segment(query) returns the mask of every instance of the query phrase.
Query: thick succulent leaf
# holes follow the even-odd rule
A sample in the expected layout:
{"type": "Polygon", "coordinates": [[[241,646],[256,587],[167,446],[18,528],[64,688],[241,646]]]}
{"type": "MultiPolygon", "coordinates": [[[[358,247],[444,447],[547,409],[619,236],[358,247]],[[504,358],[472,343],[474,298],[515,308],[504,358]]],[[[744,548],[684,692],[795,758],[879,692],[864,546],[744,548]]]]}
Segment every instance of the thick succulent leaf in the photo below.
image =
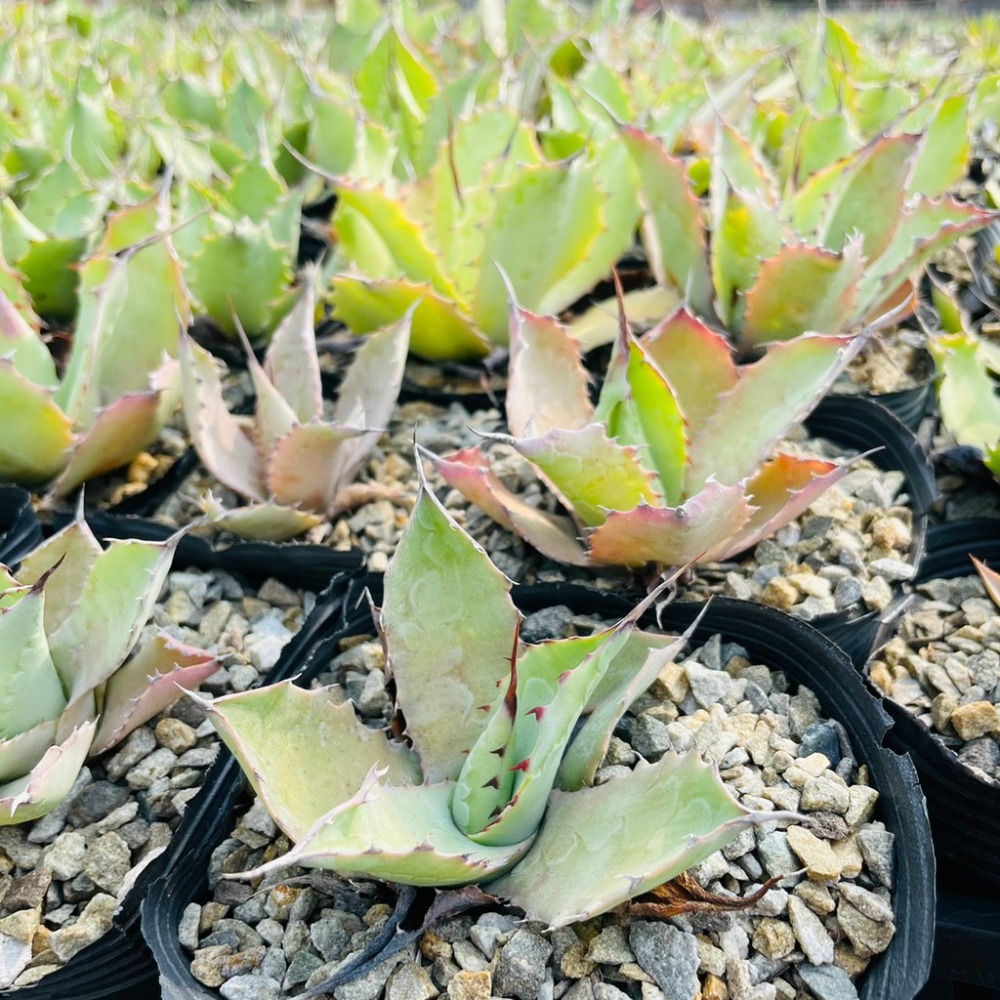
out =
{"type": "Polygon", "coordinates": [[[103,242],[80,267],[80,296],[84,297],[108,278],[116,254],[123,254],[126,287],[120,308],[100,335],[101,350],[96,375],[100,388],[100,400],[105,404],[129,392],[140,392],[149,388],[149,378],[166,356],[176,356],[179,333],[190,324],[190,303],[180,264],[166,231],[165,217],[170,208],[156,200],[123,209],[108,218],[103,242]]]}
{"type": "Polygon", "coordinates": [[[274,446],[267,470],[267,483],[270,494],[279,505],[292,506],[300,505],[310,510],[327,513],[331,511],[338,488],[344,480],[343,474],[348,458],[345,450],[352,442],[373,436],[355,427],[350,427],[326,422],[297,425],[274,446]]]}
{"type": "Polygon", "coordinates": [[[458,776],[466,753],[482,731],[502,693],[499,686],[506,679],[511,643],[519,615],[509,596],[510,582],[495,568],[481,548],[452,519],[424,485],[387,573],[381,617],[390,666],[396,682],[398,702],[405,707],[407,730],[421,761],[426,781],[434,782],[458,776]],[[424,697],[427,690],[434,690],[434,698],[424,697]]]}
{"type": "Polygon", "coordinates": [[[258,452],[262,457],[272,455],[280,441],[288,435],[299,423],[296,412],[273,383],[262,365],[258,361],[249,342],[240,329],[238,335],[243,344],[255,397],[255,442],[258,452]]]}
{"type": "Polygon", "coordinates": [[[3,433],[0,437],[0,480],[36,485],[49,481],[63,468],[72,442],[72,426],[70,420],[54,402],[51,389],[35,385],[20,374],[10,358],[0,358],[0,410],[4,415],[3,433]]]}
{"type": "Polygon", "coordinates": [[[99,411],[91,427],[77,440],[68,464],[54,484],[53,491],[56,496],[64,496],[85,481],[125,465],[133,459],[156,438],[160,424],[160,395],[156,392],[127,394],[99,411]]]}
{"type": "MultiPolygon", "coordinates": [[[[485,225],[483,260],[497,263],[508,277],[518,302],[533,312],[546,315],[559,312],[597,284],[631,243],[635,219],[619,202],[619,192],[610,192],[602,186],[603,163],[579,158],[570,163],[560,162],[524,168],[511,183],[497,190],[494,211],[485,225]]],[[[508,334],[508,293],[499,268],[483,264],[472,310],[475,323],[495,343],[506,343],[508,334]]],[[[626,163],[618,186],[631,183],[626,163]]]]}
{"type": "MultiPolygon", "coordinates": [[[[581,351],[586,352],[614,341],[619,334],[618,300],[616,296],[594,304],[566,327],[567,331],[579,344],[581,351]]],[[[625,292],[623,296],[624,311],[634,329],[649,328],[679,307],[681,303],[678,293],[673,288],[657,285],[625,292]]]]}
{"type": "Polygon", "coordinates": [[[581,524],[588,526],[602,524],[608,510],[629,510],[643,501],[654,502],[659,500],[654,474],[643,467],[637,449],[619,444],[610,438],[601,424],[592,424],[577,431],[555,430],[541,437],[528,439],[498,438],[512,445],[534,465],[562,502],[581,524]]]}
{"type": "Polygon", "coordinates": [[[676,509],[641,505],[629,510],[611,512],[604,523],[593,531],[588,538],[592,561],[600,564],[633,566],[638,567],[653,562],[667,566],[679,566],[701,560],[708,551],[738,532],[752,514],[753,509],[740,485],[726,486],[710,480],[699,492],[676,509]]]}
{"type": "Polygon", "coordinates": [[[400,785],[420,782],[419,760],[405,745],[387,739],[386,731],[369,728],[361,723],[339,689],[305,690],[288,681],[205,703],[209,717],[273,817],[293,841],[300,841],[324,814],[350,800],[361,789],[371,768],[384,769],[387,780],[400,785]]]}
{"type": "MultiPolygon", "coordinates": [[[[644,468],[655,470],[657,491],[670,506],[681,501],[687,454],[687,437],[684,417],[673,389],[642,347],[625,328],[625,337],[612,360],[601,394],[595,415],[596,419],[603,420],[611,437],[620,445],[634,447],[644,468]]],[[[628,509],[616,505],[604,504],[615,509],[628,509]]]]}
{"type": "Polygon", "coordinates": [[[36,330],[32,328],[1,288],[0,291],[0,357],[11,357],[14,366],[26,380],[44,388],[54,388],[58,383],[54,362],[49,351],[36,330]]]}
{"type": "Polygon", "coordinates": [[[687,639],[632,630],[628,633],[626,642],[613,658],[592,695],[585,719],[562,758],[555,782],[562,791],[575,791],[585,785],[592,785],[595,773],[606,754],[614,728],[630,706],[658,676],[663,667],[673,660],[683,647],[687,639]]]}
{"type": "Polygon", "coordinates": [[[658,140],[632,128],[624,128],[623,137],[639,173],[641,198],[645,213],[642,225],[643,240],[653,273],[660,284],[670,283],[678,289],[696,313],[709,315],[712,291],[701,205],[691,188],[683,161],[669,155],[658,140]]]}
{"type": "Polygon", "coordinates": [[[756,509],[735,539],[730,539],[708,554],[713,560],[726,560],[769,536],[803,512],[824,492],[848,473],[852,463],[848,462],[840,466],[834,463],[780,454],[764,464],[746,484],[746,491],[749,499],[756,509]]]}
{"type": "Polygon", "coordinates": [[[322,522],[324,518],[314,513],[268,502],[226,510],[213,503],[207,512],[213,524],[240,537],[260,541],[282,542],[302,534],[322,522]]]}
{"type": "Polygon", "coordinates": [[[69,793],[83,765],[92,740],[96,723],[90,722],[79,727],[60,745],[51,747],[29,774],[0,786],[0,826],[27,822],[45,815],[59,805],[69,793]]]}
{"type": "Polygon", "coordinates": [[[142,648],[115,672],[106,684],[98,727],[90,752],[91,757],[102,753],[117,744],[136,728],[173,704],[185,689],[193,689],[215,672],[220,664],[205,650],[178,642],[163,632],[153,636],[143,644],[142,648]]]}
{"type": "Polygon", "coordinates": [[[133,540],[112,540],[95,560],[82,588],[79,600],[57,629],[49,635],[49,647],[70,702],[107,680],[124,661],[139,637],[140,631],[147,621],[165,580],[180,536],[176,534],[166,542],[158,543],[133,540]]]}
{"type": "Polygon", "coordinates": [[[671,752],[652,765],[639,764],[630,774],[595,787],[569,793],[553,791],[542,828],[528,855],[507,874],[492,882],[489,890],[524,909],[528,919],[545,921],[551,927],[563,926],[599,914],[681,873],[725,845],[742,828],[761,818],[745,812],[728,794],[712,767],[691,754],[680,758],[671,752]]]}
{"type": "Polygon", "coordinates": [[[214,356],[184,336],[180,342],[179,355],[182,369],[184,410],[186,422],[199,456],[211,473],[224,484],[244,496],[261,501],[265,499],[267,491],[263,481],[263,462],[253,443],[243,429],[243,425],[229,413],[224,401],[219,374],[214,356]]]}
{"type": "Polygon", "coordinates": [[[740,378],[732,390],[718,400],[716,412],[690,445],[691,462],[686,483],[687,493],[694,493],[712,477],[725,484],[738,483],[753,474],[785,432],[808,415],[839,373],[861,346],[858,338],[805,336],[770,346],[763,359],[741,369],[740,378]],[[737,431],[752,427],[753,434],[737,431]]]}
{"type": "Polygon", "coordinates": [[[264,339],[272,332],[293,277],[287,247],[276,244],[266,223],[256,224],[243,218],[227,231],[219,231],[206,237],[200,249],[187,263],[187,279],[192,292],[206,313],[229,336],[236,337],[237,319],[252,341],[264,339]]]}
{"type": "Polygon", "coordinates": [[[516,712],[512,737],[504,763],[515,771],[509,802],[485,829],[466,831],[478,843],[496,845],[515,845],[533,836],[541,823],[564,751],[569,743],[576,723],[614,658],[627,643],[629,626],[604,631],[595,636],[548,642],[529,647],[518,663],[516,712]]]}
{"type": "Polygon", "coordinates": [[[412,307],[410,348],[413,353],[431,361],[450,360],[474,360],[486,356],[490,349],[489,342],[455,303],[437,294],[430,285],[413,283],[407,280],[372,280],[340,274],[332,278],[334,317],[344,322],[354,333],[366,333],[400,322],[412,307]]]}
{"type": "MultiPolygon", "coordinates": [[[[725,121],[720,121],[717,128],[713,167],[712,197],[718,192],[724,199],[734,187],[773,212],[777,198],[775,181],[751,144],[725,121]]],[[[717,218],[722,205],[714,205],[712,210],[713,218],[717,218]]]]}
{"type": "Polygon", "coordinates": [[[991,570],[984,562],[974,557],[970,557],[979,576],[991,600],[1000,607],[1000,575],[995,570],[991,570]]]}
{"type": "Polygon", "coordinates": [[[919,200],[903,212],[892,242],[879,259],[867,265],[859,289],[859,305],[866,309],[876,305],[879,300],[891,295],[916,269],[921,267],[936,254],[956,241],[960,236],[983,228],[996,218],[995,214],[951,198],[945,198],[938,201],[919,200]]]}
{"type": "Polygon", "coordinates": [[[756,281],[747,293],[741,340],[746,346],[757,346],[770,341],[784,341],[808,332],[836,334],[845,331],[858,317],[858,287],[864,272],[864,262],[859,241],[849,241],[841,254],[801,244],[783,246],[774,256],[762,262],[756,281]]]}
{"type": "Polygon", "coordinates": [[[291,864],[332,869],[346,876],[373,877],[386,881],[419,886],[442,887],[485,881],[508,869],[531,847],[531,841],[504,847],[481,846],[468,838],[451,822],[450,807],[453,788],[451,781],[436,784],[398,786],[369,783],[355,798],[329,813],[289,853],[243,876],[251,879],[275,867],[291,864]]]}
{"type": "Polygon", "coordinates": [[[80,289],[79,309],[77,314],[70,354],[61,383],[55,394],[55,401],[72,420],[77,430],[86,430],[91,427],[104,401],[102,397],[100,363],[108,341],[108,336],[118,319],[128,294],[127,260],[124,256],[112,258],[103,272],[100,281],[80,289]]]}
{"type": "Polygon", "coordinates": [[[415,283],[428,285],[446,299],[457,300],[457,290],[444,271],[441,259],[428,245],[418,223],[408,217],[403,202],[381,188],[342,184],[338,188],[338,202],[332,222],[342,254],[364,274],[375,279],[393,279],[404,278],[415,283]]]}
{"type": "Polygon", "coordinates": [[[294,412],[299,422],[304,424],[323,415],[321,376],[317,359],[314,327],[316,307],[315,276],[310,270],[302,278],[302,291],[294,307],[279,325],[268,346],[264,367],[267,377],[294,412]]]}
{"type": "Polygon", "coordinates": [[[578,540],[576,527],[569,518],[542,510],[528,504],[507,488],[492,471],[488,459],[477,446],[444,457],[430,456],[436,470],[451,487],[458,490],[466,499],[478,506],[504,528],[514,532],[543,554],[557,561],[573,565],[586,565],[588,561],[585,551],[578,540]]]}
{"type": "MultiPolygon", "coordinates": [[[[378,431],[387,427],[400,389],[408,350],[413,311],[404,315],[399,322],[368,336],[357,351],[347,373],[340,386],[333,416],[335,422],[348,423],[359,422],[363,428],[378,431]]],[[[365,450],[355,449],[345,473],[345,478],[352,478],[370,449],[373,439],[365,450]]]]}
{"type": "Polygon", "coordinates": [[[0,738],[0,783],[11,781],[24,776],[40,761],[46,752],[56,741],[58,719],[54,719],[41,722],[9,738],[0,738]]]}
{"type": "Polygon", "coordinates": [[[569,332],[552,319],[535,315],[511,302],[510,315],[510,354],[508,388],[505,405],[507,420],[511,433],[516,436],[541,435],[558,428],[577,430],[590,422],[594,411],[588,395],[588,376],[580,360],[579,348],[569,332]]]}
{"type": "Polygon", "coordinates": [[[763,261],[774,256],[781,249],[783,236],[781,222],[773,206],[758,197],[731,187],[720,201],[719,215],[714,222],[711,262],[718,314],[723,323],[738,330],[743,306],[741,297],[754,283],[763,261]]]}
{"type": "Polygon", "coordinates": [[[985,451],[996,446],[1000,436],[1000,400],[997,396],[994,383],[979,352],[976,340],[966,335],[951,335],[939,339],[940,350],[944,352],[941,364],[942,376],[938,396],[942,420],[948,431],[959,444],[972,446],[985,451]]]}
{"type": "Polygon", "coordinates": [[[901,214],[919,137],[904,134],[896,136],[881,137],[868,147],[853,170],[848,173],[846,182],[822,230],[822,244],[836,251],[844,250],[857,232],[861,235],[863,255],[870,260],[875,259],[889,245],[901,214]]]}
{"type": "Polygon", "coordinates": [[[25,556],[19,567],[18,576],[22,583],[34,585],[47,573],[52,571],[45,582],[45,598],[44,625],[47,634],[52,635],[66,619],[80,599],[87,579],[103,549],[84,518],[77,517],[25,556]]]}
{"type": "Polygon", "coordinates": [[[44,626],[44,579],[12,606],[0,610],[0,645],[2,660],[0,675],[0,739],[9,739],[44,722],[58,719],[67,703],[67,695],[50,653],[44,626]]]}
{"type": "Polygon", "coordinates": [[[715,411],[718,398],[732,389],[739,377],[728,338],[712,330],[683,307],[675,311],[640,339],[646,353],[666,379],[675,395],[686,422],[688,440],[696,435],[715,411]]]}
{"type": "Polygon", "coordinates": [[[932,120],[924,130],[908,187],[908,192],[923,195],[930,198],[937,198],[966,176],[970,148],[969,125],[969,106],[970,98],[968,94],[956,94],[943,98],[932,120]]]}

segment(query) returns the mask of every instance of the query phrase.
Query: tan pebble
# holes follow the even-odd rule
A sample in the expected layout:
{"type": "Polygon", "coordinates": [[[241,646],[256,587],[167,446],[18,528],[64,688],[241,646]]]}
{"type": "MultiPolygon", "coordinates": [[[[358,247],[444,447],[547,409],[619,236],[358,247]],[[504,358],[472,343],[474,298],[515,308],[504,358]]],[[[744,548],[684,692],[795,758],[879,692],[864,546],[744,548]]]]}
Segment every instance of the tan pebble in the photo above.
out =
{"type": "Polygon", "coordinates": [[[681,665],[676,662],[672,662],[663,667],[650,690],[652,696],[661,699],[666,698],[676,703],[682,702],[690,692],[690,687],[685,670],[681,665]]]}
{"type": "Polygon", "coordinates": [[[651,976],[640,966],[636,963],[632,962],[624,963],[619,966],[619,971],[621,975],[630,980],[638,982],[650,983],[654,982],[651,976]]]}
{"type": "Polygon", "coordinates": [[[56,963],[46,965],[31,966],[19,975],[14,981],[13,986],[20,988],[21,987],[32,985],[40,981],[53,972],[57,971],[61,966],[56,963]]]}
{"type": "Polygon", "coordinates": [[[724,981],[717,976],[710,974],[706,976],[702,992],[703,1000],[728,1000],[729,992],[724,981]]]}
{"type": "Polygon", "coordinates": [[[862,583],[862,598],[868,610],[883,611],[892,601],[892,589],[888,582],[881,576],[876,576],[872,579],[862,583]]]}
{"type": "Polygon", "coordinates": [[[492,984],[490,972],[485,970],[476,972],[462,970],[455,974],[448,984],[447,994],[454,1000],[489,1000],[492,993],[492,984]]]}
{"type": "Polygon", "coordinates": [[[841,872],[840,864],[828,843],[819,839],[802,826],[790,826],[786,832],[789,845],[806,867],[808,877],[818,881],[829,881],[837,879],[841,872]]]}
{"type": "Polygon", "coordinates": [[[753,934],[752,943],[755,949],[771,959],[781,958],[790,953],[795,947],[796,942],[795,935],[790,925],[786,921],[768,917],[761,920],[753,934]]]}
{"type": "Polygon", "coordinates": [[[781,610],[787,610],[794,606],[801,596],[800,591],[784,577],[778,576],[768,581],[762,593],[761,598],[762,603],[775,607],[781,610]]]}
{"type": "Polygon", "coordinates": [[[931,706],[931,715],[934,728],[942,734],[951,730],[951,715],[958,706],[958,699],[953,695],[945,693],[940,693],[934,699],[931,706]]]}
{"type": "Polygon", "coordinates": [[[805,758],[800,758],[795,761],[796,765],[806,772],[812,777],[817,777],[830,768],[830,760],[823,754],[818,752],[812,754],[805,758]]]}
{"type": "Polygon", "coordinates": [[[152,474],[158,470],[160,464],[156,458],[147,452],[142,452],[133,459],[128,468],[127,477],[130,483],[146,485],[152,474]]]}
{"type": "Polygon", "coordinates": [[[894,683],[894,678],[892,672],[884,661],[878,660],[872,663],[869,673],[870,678],[873,684],[884,694],[891,695],[894,683]]]}
{"type": "Polygon", "coordinates": [[[197,742],[197,737],[193,728],[181,720],[170,717],[164,717],[154,727],[154,734],[158,743],[164,747],[179,755],[194,747],[197,742]]]}
{"type": "Polygon", "coordinates": [[[998,730],[1000,726],[1000,716],[995,705],[987,701],[977,701],[957,707],[952,713],[950,720],[955,730],[963,740],[972,740],[998,730]]]}
{"type": "Polygon", "coordinates": [[[211,987],[221,986],[224,980],[220,970],[221,959],[231,954],[233,950],[230,945],[217,945],[200,949],[196,952],[190,966],[191,975],[204,985],[211,987]]]}
{"type": "Polygon", "coordinates": [[[832,842],[831,847],[841,867],[841,875],[846,878],[855,878],[860,874],[863,866],[863,857],[854,837],[852,836],[844,840],[832,842]]]}
{"type": "Polygon", "coordinates": [[[865,767],[863,776],[859,768],[858,783],[849,787],[848,792],[850,803],[844,818],[849,828],[856,829],[863,823],[870,819],[879,796],[878,792],[866,784],[861,784],[862,780],[867,780],[867,771],[865,767]]]}
{"type": "Polygon", "coordinates": [[[798,897],[814,912],[824,916],[832,912],[835,908],[835,903],[829,889],[823,884],[811,881],[805,881],[799,883],[792,891],[798,897]]]}
{"type": "Polygon", "coordinates": [[[425,933],[420,942],[420,951],[426,958],[433,959],[441,958],[450,959],[453,953],[451,945],[432,932],[425,933]]]}
{"type": "Polygon", "coordinates": [[[199,920],[199,934],[207,934],[219,920],[223,919],[228,916],[231,906],[214,901],[207,901],[203,906],[199,920]]]}
{"type": "Polygon", "coordinates": [[[901,519],[894,517],[878,518],[872,522],[871,529],[873,542],[879,546],[900,551],[908,550],[912,541],[912,534],[910,529],[901,519]]]}
{"type": "Polygon", "coordinates": [[[801,767],[799,762],[797,762],[786,769],[783,775],[785,781],[790,785],[800,790],[803,788],[812,775],[806,771],[801,767]]]}
{"type": "Polygon", "coordinates": [[[585,958],[588,948],[586,943],[578,940],[564,952],[560,961],[560,970],[565,977],[571,979],[581,979],[589,975],[596,967],[596,963],[585,958]]]}
{"type": "Polygon", "coordinates": [[[51,950],[50,945],[50,941],[53,931],[45,926],[39,926],[36,930],[32,938],[31,944],[32,960],[34,962],[39,961],[41,955],[46,952],[52,956],[48,961],[53,961],[55,957],[51,950]]]}
{"type": "Polygon", "coordinates": [[[861,975],[868,967],[870,959],[865,957],[859,956],[847,942],[841,942],[835,945],[834,958],[834,964],[846,972],[852,980],[861,975]]]}

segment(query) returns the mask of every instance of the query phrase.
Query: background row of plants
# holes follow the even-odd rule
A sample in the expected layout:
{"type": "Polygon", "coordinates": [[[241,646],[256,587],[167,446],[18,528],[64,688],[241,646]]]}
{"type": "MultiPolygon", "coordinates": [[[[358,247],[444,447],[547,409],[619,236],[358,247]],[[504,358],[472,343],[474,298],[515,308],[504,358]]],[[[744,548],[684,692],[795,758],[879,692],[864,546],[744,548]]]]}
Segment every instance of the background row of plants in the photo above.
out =
{"type": "MultiPolygon", "coordinates": [[[[992,164],[1000,96],[999,29],[991,19],[950,31],[866,33],[864,46],[833,20],[773,23],[743,40],[666,17],[626,21],[628,4],[600,4],[586,13],[538,0],[465,11],[450,5],[352,3],[294,20],[208,8],[162,17],[131,6],[104,11],[73,3],[5,5],[0,61],[0,291],[4,295],[0,397],[15,421],[0,448],[0,477],[66,495],[88,478],[131,460],[176,408],[185,367],[190,430],[211,424],[220,406],[190,385],[212,379],[194,347],[180,366],[182,331],[206,321],[222,335],[264,345],[300,302],[299,332],[328,314],[358,335],[403,325],[411,353],[433,361],[482,359],[508,344],[510,301],[533,314],[557,315],[591,292],[625,253],[644,252],[652,285],[625,296],[628,316],[641,327],[661,321],[682,303],[707,333],[723,333],[744,360],[755,357],[763,343],[807,334],[850,335],[912,306],[916,270],[960,237],[986,225],[1000,198],[997,176],[963,191],[969,160],[992,164]]],[[[941,317],[939,357],[963,397],[997,359],[972,336],[952,289],[940,285],[932,299],[941,317]]],[[[346,475],[333,484],[283,492],[270,470],[232,484],[247,498],[337,512],[346,475]]],[[[315,395],[256,433],[263,450],[321,416],[315,395]]],[[[960,438],[984,448],[995,442],[997,416],[951,407],[960,438]]],[[[616,337],[614,311],[604,308],[570,327],[582,349],[616,337]]],[[[336,427],[377,428],[380,418],[358,406],[333,415],[336,427]]],[[[675,481],[656,492],[668,507],[696,493],[675,481]]],[[[329,431],[297,433],[296,446],[328,448],[329,431]]],[[[833,357],[818,385],[850,359],[846,347],[833,357]]],[[[304,451],[289,447],[286,465],[297,469],[304,451]]],[[[200,441],[203,458],[219,446],[200,441]]],[[[302,530],[297,515],[282,530],[302,530]]]]}

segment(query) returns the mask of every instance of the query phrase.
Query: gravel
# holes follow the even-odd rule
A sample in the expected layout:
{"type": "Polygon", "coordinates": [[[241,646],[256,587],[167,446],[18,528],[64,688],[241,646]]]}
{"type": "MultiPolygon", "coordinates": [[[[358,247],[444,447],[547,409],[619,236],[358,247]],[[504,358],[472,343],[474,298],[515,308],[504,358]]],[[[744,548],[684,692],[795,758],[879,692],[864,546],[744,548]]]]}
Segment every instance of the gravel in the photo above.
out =
{"type": "MultiPolygon", "coordinates": [[[[791,690],[784,674],[751,662],[742,648],[712,640],[685,660],[667,665],[619,726],[597,777],[599,783],[634,765],[645,749],[654,757],[664,743],[694,746],[720,764],[722,777],[744,804],[767,811],[794,802],[806,818],[781,830],[770,823],[744,833],[693,870],[694,877],[712,893],[747,895],[771,874],[786,876],[751,909],[737,913],[696,913],[664,920],[631,920],[625,906],[587,922],[550,932],[502,908],[449,920],[424,933],[416,949],[378,967],[361,985],[338,989],[337,995],[404,1000],[441,994],[453,998],[639,998],[646,1000],[739,1000],[857,997],[855,983],[873,957],[886,949],[895,931],[892,907],[893,835],[874,817],[878,797],[839,724],[823,718],[809,689],[791,690]],[[701,707],[693,692],[707,673],[723,676],[724,699],[701,707]],[[757,708],[744,696],[751,683],[767,705],[757,708]],[[836,768],[846,760],[852,765],[846,778],[836,768]]],[[[181,940],[192,956],[192,972],[204,985],[217,986],[236,968],[239,978],[279,979],[264,969],[283,969],[280,996],[293,996],[319,982],[363,944],[388,916],[386,889],[373,882],[344,883],[331,873],[284,867],[248,887],[253,894],[241,905],[224,902],[232,884],[221,875],[246,869],[290,847],[283,834],[262,842],[260,806],[255,803],[216,849],[210,867],[211,899],[189,903],[180,926],[181,940]],[[278,889],[287,905],[273,905],[278,889]],[[221,933],[243,921],[240,932],[221,933]]],[[[360,674],[382,674],[380,644],[354,639],[317,682],[364,687],[360,674]]],[[[588,632],[594,622],[558,615],[570,632],[588,632]]],[[[391,708],[361,713],[371,725],[387,725],[391,708]]]]}
{"type": "Polygon", "coordinates": [[[946,580],[934,580],[917,587],[917,593],[900,620],[894,637],[874,655],[869,667],[872,681],[887,695],[905,707],[940,737],[941,741],[984,781],[1000,781],[1000,609],[989,599],[977,574],[946,580]]]}

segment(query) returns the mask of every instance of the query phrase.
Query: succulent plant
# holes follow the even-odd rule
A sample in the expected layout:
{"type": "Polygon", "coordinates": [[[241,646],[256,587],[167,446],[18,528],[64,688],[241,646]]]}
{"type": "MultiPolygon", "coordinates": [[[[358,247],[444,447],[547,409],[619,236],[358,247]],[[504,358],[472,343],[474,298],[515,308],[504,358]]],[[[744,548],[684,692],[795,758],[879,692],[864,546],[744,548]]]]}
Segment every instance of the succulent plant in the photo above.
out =
{"type": "Polygon", "coordinates": [[[986,466],[995,476],[1000,477],[1000,400],[997,396],[995,376],[1000,370],[1000,352],[989,340],[980,338],[969,332],[940,334],[932,339],[929,344],[939,372],[938,399],[942,423],[957,444],[978,449],[986,466]]]}
{"type": "Polygon", "coordinates": [[[639,172],[644,212],[642,231],[647,255],[658,282],[675,290],[696,316],[712,322],[716,317],[742,348],[753,349],[766,342],[786,340],[807,332],[839,334],[855,331],[880,316],[902,306],[913,295],[912,273],[961,235],[985,226],[993,214],[941,194],[956,176],[948,142],[942,142],[932,125],[924,133],[880,136],[805,177],[787,195],[779,196],[775,179],[749,143],[727,124],[719,123],[712,162],[708,207],[695,196],[684,161],[669,154],[659,141],[631,127],[621,133],[639,172]]]}
{"type": "Polygon", "coordinates": [[[472,118],[458,122],[427,176],[397,188],[341,182],[333,222],[340,253],[354,269],[333,275],[334,314],[357,333],[367,333],[395,321],[414,305],[411,342],[413,352],[431,360],[479,358],[507,340],[506,291],[497,265],[507,273],[518,295],[530,307],[546,313],[563,309],[608,274],[615,260],[631,245],[638,212],[633,171],[621,142],[592,143],[566,161],[545,161],[530,128],[507,108],[480,108],[472,118]]]}
{"type": "Polygon", "coordinates": [[[5,566],[0,569],[0,825],[30,821],[57,807],[70,790],[85,759],[108,750],[144,722],[176,701],[182,687],[194,687],[218,668],[210,653],[174,641],[164,633],[151,634],[131,657],[171,564],[179,535],[163,543],[116,539],[103,549],[81,516],[33,551],[23,561],[15,578],[5,566]]]}
{"type": "Polygon", "coordinates": [[[55,495],[66,495],[82,482],[127,463],[151,442],[177,402],[178,367],[173,359],[181,326],[189,321],[188,301],[178,264],[162,225],[161,204],[153,201],[117,212],[108,221],[102,242],[79,267],[79,303],[69,356],[61,379],[16,272],[0,270],[0,402],[7,421],[0,447],[0,479],[35,487],[51,484],[55,495]]]}
{"type": "Polygon", "coordinates": [[[589,636],[532,644],[519,642],[520,615],[509,597],[510,583],[424,486],[386,575],[384,601],[378,619],[408,738],[405,742],[361,723],[340,687],[305,691],[289,682],[213,701],[208,707],[210,717],[274,819],[295,844],[289,853],[241,877],[253,877],[272,867],[294,863],[421,886],[450,886],[478,882],[524,909],[529,917],[558,926],[602,912],[674,876],[725,844],[741,827],[780,814],[747,812],[729,796],[712,767],[693,755],[668,754],[655,764],[640,763],[631,773],[594,787],[593,780],[618,719],[682,647],[684,640],[642,631],[635,624],[659,591],[616,626],[589,636]]]}
{"type": "Polygon", "coordinates": [[[253,419],[236,417],[227,411],[216,361],[209,353],[185,336],[180,351],[185,415],[192,439],[203,463],[220,482],[252,502],[229,512],[213,505],[208,512],[219,525],[249,538],[286,539],[367,498],[372,490],[352,482],[387,423],[400,388],[408,343],[409,316],[363,342],[340,388],[332,420],[323,420],[323,402],[313,323],[316,305],[314,276],[309,273],[296,306],[275,332],[262,366],[246,344],[249,370],[256,396],[256,413],[253,419]]]}
{"type": "Polygon", "coordinates": [[[445,480],[504,527],[515,532],[548,557],[573,564],[676,565],[729,558],[779,529],[846,473],[850,466],[781,454],[769,457],[777,441],[810,411],[863,342],[858,338],[809,335],[773,346],[755,364],[736,365],[730,344],[682,306],[638,339],[632,335],[622,313],[619,338],[596,406],[592,404],[577,342],[561,325],[512,304],[507,421],[513,436],[487,435],[515,447],[553,492],[570,517],[531,506],[507,488],[491,470],[488,455],[478,446],[432,461],[445,480]]]}

